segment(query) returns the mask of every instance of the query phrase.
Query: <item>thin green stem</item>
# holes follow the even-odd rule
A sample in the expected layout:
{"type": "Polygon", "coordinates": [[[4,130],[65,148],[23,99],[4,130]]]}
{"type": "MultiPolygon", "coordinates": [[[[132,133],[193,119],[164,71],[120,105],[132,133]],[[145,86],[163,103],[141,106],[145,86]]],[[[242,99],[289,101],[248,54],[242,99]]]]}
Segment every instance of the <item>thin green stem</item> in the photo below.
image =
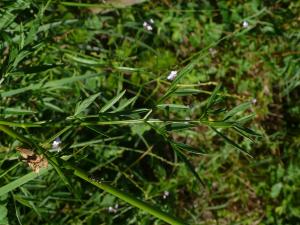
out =
{"type": "Polygon", "coordinates": [[[99,180],[93,177],[89,177],[86,173],[72,166],[74,170],[74,175],[88,182],[109,193],[115,196],[136,207],[143,210],[164,221],[170,224],[175,225],[182,225],[186,224],[182,221],[162,211],[155,207],[136,198],[130,195],[129,194],[115,188],[106,183],[102,182],[99,180]]]}
{"type": "Polygon", "coordinates": [[[0,130],[12,137],[20,141],[21,142],[31,145],[31,143],[28,139],[21,135],[20,135],[8,127],[4,125],[0,125],[0,130]]]}

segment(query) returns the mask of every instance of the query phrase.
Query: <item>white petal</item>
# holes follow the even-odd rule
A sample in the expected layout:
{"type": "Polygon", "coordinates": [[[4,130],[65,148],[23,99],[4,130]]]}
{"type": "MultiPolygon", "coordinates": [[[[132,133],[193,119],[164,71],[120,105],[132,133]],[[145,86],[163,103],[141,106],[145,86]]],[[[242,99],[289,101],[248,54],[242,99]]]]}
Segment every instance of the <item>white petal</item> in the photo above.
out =
{"type": "Polygon", "coordinates": [[[177,75],[177,71],[171,71],[167,78],[169,80],[174,80],[175,79],[177,75]]]}

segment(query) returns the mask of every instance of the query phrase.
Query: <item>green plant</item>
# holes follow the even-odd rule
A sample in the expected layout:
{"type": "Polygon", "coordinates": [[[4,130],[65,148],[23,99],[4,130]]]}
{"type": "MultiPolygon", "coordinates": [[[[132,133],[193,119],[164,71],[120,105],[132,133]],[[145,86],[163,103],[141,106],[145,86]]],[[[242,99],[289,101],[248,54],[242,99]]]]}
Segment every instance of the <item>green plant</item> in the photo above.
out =
{"type": "Polygon", "coordinates": [[[0,139],[1,191],[2,195],[0,200],[1,222],[22,223],[29,224],[33,221],[52,224],[61,224],[66,221],[71,224],[132,224],[160,224],[164,223],[132,207],[136,206],[169,223],[182,223],[168,214],[184,218],[190,224],[233,223],[251,224],[259,222],[267,224],[278,223],[287,224],[297,220],[298,206],[294,199],[298,191],[296,153],[298,136],[297,83],[297,28],[294,24],[298,4],[279,1],[269,4],[254,0],[240,4],[226,1],[201,3],[167,1],[163,3],[149,2],[128,7],[117,2],[111,4],[77,3],[72,2],[19,0],[15,2],[5,1],[0,3],[1,100],[0,139]],[[37,155],[45,155],[50,165],[48,170],[41,169],[39,177],[28,169],[25,163],[17,161],[19,154],[15,150],[17,146],[33,149],[37,155]],[[123,193],[135,193],[136,197],[160,208],[155,209],[123,193]],[[54,141],[58,138],[62,139],[59,148],[55,148],[54,141]],[[167,78],[172,70],[175,75],[174,80],[167,78]],[[256,139],[259,135],[252,130],[258,130],[264,138],[256,139]],[[113,195],[131,203],[126,204],[118,200],[113,195]],[[286,140],[292,145],[284,145],[286,140]],[[98,189],[109,191],[111,195],[98,189]]]}

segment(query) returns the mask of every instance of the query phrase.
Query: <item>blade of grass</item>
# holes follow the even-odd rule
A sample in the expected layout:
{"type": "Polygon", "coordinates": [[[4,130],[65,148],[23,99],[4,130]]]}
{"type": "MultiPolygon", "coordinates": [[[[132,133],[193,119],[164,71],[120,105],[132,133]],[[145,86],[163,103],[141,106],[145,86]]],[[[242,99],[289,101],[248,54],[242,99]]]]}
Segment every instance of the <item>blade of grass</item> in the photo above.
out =
{"type": "Polygon", "coordinates": [[[246,102],[244,103],[243,103],[235,107],[225,114],[224,118],[226,118],[223,120],[226,120],[230,118],[236,114],[240,112],[242,112],[248,109],[249,107],[250,109],[251,103],[252,102],[246,102]]]}
{"type": "Polygon", "coordinates": [[[155,107],[159,108],[164,109],[166,108],[179,109],[189,109],[189,106],[177,104],[160,104],[155,107]]]}
{"type": "Polygon", "coordinates": [[[0,130],[12,137],[20,141],[21,142],[31,145],[30,139],[29,141],[27,138],[26,138],[20,135],[12,130],[8,127],[3,125],[0,125],[0,130]]]}
{"type": "Polygon", "coordinates": [[[10,108],[8,107],[3,109],[3,113],[1,114],[6,115],[28,115],[37,113],[38,112],[24,109],[17,108],[16,107],[14,108],[10,108]]]}
{"type": "Polygon", "coordinates": [[[5,121],[0,121],[0,125],[4,125],[14,127],[26,128],[33,127],[41,127],[44,122],[41,121],[37,123],[20,123],[5,121]]]}
{"type": "Polygon", "coordinates": [[[262,137],[262,135],[254,131],[249,128],[239,125],[241,124],[235,123],[234,127],[250,135],[258,137],[262,137]]]}
{"type": "Polygon", "coordinates": [[[44,84],[44,85],[39,83],[35,84],[32,84],[26,87],[16,89],[2,92],[0,94],[2,98],[6,97],[10,97],[15,95],[29,91],[41,89],[53,88],[57,88],[63,86],[63,85],[72,83],[80,80],[87,79],[97,76],[99,76],[99,74],[89,74],[87,75],[77,76],[60,79],[58,80],[50,81],[44,84]]]}
{"type": "Polygon", "coordinates": [[[117,102],[121,99],[124,94],[125,94],[126,90],[125,90],[119,94],[109,101],[100,109],[100,113],[104,113],[105,112],[109,109],[117,102]]]}
{"type": "Polygon", "coordinates": [[[183,143],[177,142],[172,142],[172,144],[176,145],[176,147],[184,151],[186,151],[194,154],[201,155],[208,155],[204,152],[203,152],[199,149],[188,145],[183,143]]]}
{"type": "Polygon", "coordinates": [[[48,171],[52,169],[51,165],[50,167],[49,165],[48,168],[43,168],[38,172],[40,173],[31,172],[9,183],[8,184],[1,187],[0,188],[0,195],[3,195],[15,189],[32,180],[39,176],[46,174],[48,171]]]}
{"type": "Polygon", "coordinates": [[[196,172],[194,167],[185,155],[177,146],[172,143],[171,144],[171,145],[177,154],[180,159],[184,162],[187,167],[196,178],[199,183],[203,186],[205,186],[204,182],[203,181],[200,177],[198,173],[196,172]]]}
{"type": "Polygon", "coordinates": [[[76,116],[82,112],[90,106],[96,99],[99,95],[99,93],[92,95],[87,98],[81,102],[78,103],[75,110],[74,116],[76,116]]]}
{"type": "Polygon", "coordinates": [[[221,86],[222,85],[217,85],[219,86],[216,86],[214,90],[208,100],[206,106],[206,111],[214,104],[217,98],[217,96],[220,90],[221,86]]]}
{"type": "Polygon", "coordinates": [[[219,121],[215,121],[201,120],[201,123],[209,126],[220,128],[229,128],[234,126],[234,122],[229,122],[219,121]]]}
{"type": "Polygon", "coordinates": [[[21,165],[22,162],[19,162],[17,163],[10,168],[5,171],[4,172],[0,174],[0,178],[4,176],[8,173],[13,170],[20,165],[21,165]]]}
{"type": "Polygon", "coordinates": [[[137,96],[135,96],[129,99],[125,102],[120,105],[114,110],[111,112],[114,113],[119,112],[124,109],[132,103],[137,99],[137,96]]]}
{"type": "Polygon", "coordinates": [[[251,158],[253,158],[253,156],[251,155],[245,150],[237,144],[222,133],[218,131],[218,130],[213,127],[210,128],[212,129],[227,142],[233,146],[238,149],[244,154],[250,157],[251,158]]]}
{"type": "Polygon", "coordinates": [[[255,113],[248,115],[236,120],[236,122],[240,123],[238,124],[243,124],[248,122],[253,119],[256,115],[255,113]]]}

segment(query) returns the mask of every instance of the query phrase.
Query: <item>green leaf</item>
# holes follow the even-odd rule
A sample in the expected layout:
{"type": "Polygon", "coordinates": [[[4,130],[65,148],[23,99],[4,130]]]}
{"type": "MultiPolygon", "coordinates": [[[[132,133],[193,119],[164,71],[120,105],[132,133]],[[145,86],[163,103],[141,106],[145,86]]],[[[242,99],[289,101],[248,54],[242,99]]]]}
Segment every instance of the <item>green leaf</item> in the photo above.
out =
{"type": "Polygon", "coordinates": [[[3,110],[3,114],[6,115],[25,115],[37,113],[37,112],[29,110],[17,108],[6,108],[3,110]]]}
{"type": "Polygon", "coordinates": [[[132,125],[131,126],[131,131],[133,135],[140,135],[142,136],[145,132],[150,130],[152,128],[150,127],[146,124],[134,124],[132,125]]]}
{"type": "Polygon", "coordinates": [[[194,154],[202,155],[206,155],[206,153],[201,151],[201,150],[186,144],[177,142],[172,142],[172,144],[176,145],[179,149],[187,151],[194,154]]]}
{"type": "Polygon", "coordinates": [[[176,104],[160,104],[156,106],[158,107],[156,108],[160,108],[164,109],[166,108],[181,109],[189,109],[189,106],[182,105],[176,104]]]}
{"type": "Polygon", "coordinates": [[[76,62],[89,65],[104,65],[104,64],[100,59],[89,57],[90,58],[84,57],[86,58],[82,57],[76,56],[70,54],[66,54],[65,56],[70,59],[76,62]]]}
{"type": "Polygon", "coordinates": [[[49,102],[44,102],[44,105],[49,108],[55,111],[59,112],[64,113],[64,112],[61,107],[59,107],[49,102]]]}
{"type": "MultiPolygon", "coordinates": [[[[13,130],[7,126],[5,126],[9,124],[6,124],[4,125],[0,123],[0,130],[2,131],[13,138],[14,138],[24,143],[31,145],[31,141],[22,135],[21,135],[17,133],[13,130]]],[[[0,121],[1,122],[2,122],[4,121],[0,121]]]]}
{"type": "Polygon", "coordinates": [[[12,23],[17,15],[14,14],[8,11],[0,17],[0,30],[3,30],[12,23]]]}
{"type": "Polygon", "coordinates": [[[182,96],[187,96],[201,93],[202,91],[197,89],[187,88],[181,88],[177,89],[174,93],[175,95],[182,96]]]}
{"type": "Polygon", "coordinates": [[[262,137],[262,135],[257,133],[254,131],[248,128],[242,126],[236,123],[235,122],[234,127],[248,134],[253,136],[262,137]]]}
{"type": "Polygon", "coordinates": [[[24,59],[31,54],[33,53],[29,51],[22,51],[20,52],[19,53],[15,59],[12,65],[13,68],[16,68],[19,63],[24,59]]]}
{"type": "Polygon", "coordinates": [[[0,119],[0,125],[5,125],[13,127],[20,127],[24,128],[31,127],[41,127],[43,123],[44,123],[46,122],[42,121],[34,123],[20,123],[5,121],[1,121],[0,119]]]}
{"type": "Polygon", "coordinates": [[[31,172],[9,183],[1,187],[0,188],[0,196],[5,194],[15,189],[32,180],[38,177],[39,176],[46,174],[48,171],[52,169],[52,168],[49,164],[48,168],[43,168],[38,172],[40,173],[31,172]]]}
{"type": "Polygon", "coordinates": [[[248,139],[253,142],[255,141],[248,135],[248,134],[241,130],[235,127],[232,128],[240,135],[248,139]]]}
{"type": "Polygon", "coordinates": [[[64,85],[72,83],[80,80],[87,79],[92,77],[99,76],[99,74],[86,74],[88,75],[76,76],[70,77],[52,81],[50,81],[44,84],[44,85],[40,83],[32,84],[26,87],[15,89],[7,91],[1,92],[1,97],[10,97],[14,95],[20,94],[25,92],[34,90],[52,88],[58,88],[64,85]]]}
{"type": "Polygon", "coordinates": [[[0,205],[0,220],[4,219],[7,215],[7,209],[4,205],[0,205]]]}
{"type": "Polygon", "coordinates": [[[242,112],[248,109],[249,107],[250,109],[251,103],[252,102],[247,102],[243,103],[235,107],[225,114],[225,119],[223,120],[226,120],[230,118],[236,114],[240,112],[242,112]]]}
{"type": "Polygon", "coordinates": [[[38,32],[38,31],[40,24],[40,20],[37,19],[29,23],[30,25],[30,29],[26,36],[26,38],[24,42],[24,44],[25,46],[31,44],[34,40],[38,32]]]}
{"type": "Polygon", "coordinates": [[[254,113],[249,115],[248,115],[238,119],[235,121],[241,124],[247,123],[248,122],[254,118],[256,114],[254,113]]]}
{"type": "Polygon", "coordinates": [[[241,152],[250,157],[253,158],[249,153],[237,144],[222,133],[218,131],[218,130],[213,127],[211,127],[213,130],[227,142],[231,145],[235,147],[241,151],[241,152]]]}
{"type": "Polygon", "coordinates": [[[114,113],[119,112],[126,108],[128,106],[132,103],[137,99],[137,96],[135,96],[129,99],[124,102],[121,102],[119,106],[114,110],[111,112],[114,113]]]}
{"type": "Polygon", "coordinates": [[[211,127],[222,128],[229,128],[234,126],[234,122],[229,122],[219,121],[215,121],[201,120],[201,123],[211,127]]]}
{"type": "Polygon", "coordinates": [[[109,109],[117,102],[121,99],[124,94],[125,94],[126,90],[125,90],[119,94],[109,101],[100,109],[100,113],[104,113],[105,112],[109,109]]]}
{"type": "Polygon", "coordinates": [[[167,131],[172,131],[179,130],[188,129],[199,125],[188,123],[170,123],[172,124],[167,124],[165,128],[166,128],[167,131]]]}
{"type": "Polygon", "coordinates": [[[198,182],[204,186],[205,186],[204,182],[202,180],[197,172],[196,172],[194,167],[187,158],[184,154],[179,148],[172,144],[172,145],[178,156],[185,164],[192,173],[196,178],[198,182]]]}
{"type": "Polygon", "coordinates": [[[283,187],[283,185],[280,181],[280,183],[278,183],[272,186],[271,193],[272,194],[270,194],[272,198],[277,198],[279,195],[283,187]]]}
{"type": "Polygon", "coordinates": [[[69,190],[70,192],[75,194],[73,187],[70,183],[69,181],[70,177],[67,177],[61,169],[61,166],[56,164],[58,160],[59,161],[61,160],[59,159],[55,159],[52,161],[49,160],[49,161],[61,179],[66,186],[69,190]]]}
{"type": "Polygon", "coordinates": [[[29,203],[31,202],[25,199],[20,196],[16,195],[14,195],[14,199],[20,203],[21,204],[29,208],[33,208],[31,204],[29,203]]]}
{"type": "Polygon", "coordinates": [[[96,99],[99,95],[99,93],[92,95],[87,98],[81,102],[79,102],[76,106],[76,107],[75,111],[74,116],[77,116],[78,115],[89,107],[96,99]]]}
{"type": "MultiPolygon", "coordinates": [[[[181,79],[192,71],[199,61],[200,59],[205,57],[208,53],[203,53],[202,51],[202,50],[198,53],[202,53],[204,54],[201,54],[193,59],[192,59],[190,63],[185,66],[184,68],[179,71],[176,77],[171,84],[167,91],[158,101],[158,103],[162,103],[163,102],[173,94],[177,89],[176,85],[180,82],[181,79]]],[[[203,49],[206,50],[208,49],[203,49]]]]}
{"type": "Polygon", "coordinates": [[[218,93],[220,92],[221,85],[218,85],[218,87],[217,85],[211,95],[207,101],[206,107],[206,111],[213,105],[214,105],[218,97],[218,93]]]}

